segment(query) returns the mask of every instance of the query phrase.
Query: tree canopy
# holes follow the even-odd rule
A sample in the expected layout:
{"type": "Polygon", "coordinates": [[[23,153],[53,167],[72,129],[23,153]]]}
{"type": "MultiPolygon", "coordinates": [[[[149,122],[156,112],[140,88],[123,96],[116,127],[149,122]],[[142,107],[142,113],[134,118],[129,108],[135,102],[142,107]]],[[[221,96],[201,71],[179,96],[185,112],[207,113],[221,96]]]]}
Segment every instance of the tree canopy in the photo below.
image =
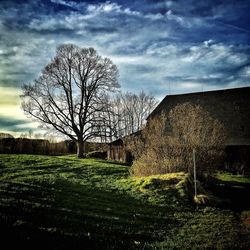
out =
{"type": "Polygon", "coordinates": [[[22,107],[26,114],[41,122],[42,126],[49,129],[53,129],[58,132],[67,136],[78,144],[78,156],[82,158],[84,142],[89,139],[100,136],[101,131],[100,129],[105,120],[101,113],[105,111],[105,97],[108,92],[113,91],[119,88],[118,79],[118,70],[116,66],[110,59],[101,57],[94,48],[83,48],[70,44],[63,44],[57,48],[55,57],[43,69],[39,77],[30,84],[23,85],[23,98],[22,107]]]}

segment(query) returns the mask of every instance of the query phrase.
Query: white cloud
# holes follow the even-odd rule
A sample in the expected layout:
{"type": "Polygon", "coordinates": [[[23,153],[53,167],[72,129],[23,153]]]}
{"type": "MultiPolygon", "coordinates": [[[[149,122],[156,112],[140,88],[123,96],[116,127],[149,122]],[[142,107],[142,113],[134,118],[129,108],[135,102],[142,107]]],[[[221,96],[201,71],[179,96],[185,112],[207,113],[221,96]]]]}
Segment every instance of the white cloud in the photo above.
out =
{"type": "Polygon", "coordinates": [[[214,65],[223,65],[223,63],[225,67],[225,64],[233,66],[239,66],[245,63],[249,60],[248,56],[243,53],[237,49],[238,48],[231,45],[227,45],[222,43],[216,43],[212,40],[207,41],[203,42],[203,44],[193,46],[189,48],[189,52],[184,55],[181,59],[183,62],[192,63],[198,63],[205,64],[213,66],[214,65]]]}
{"type": "Polygon", "coordinates": [[[181,83],[179,84],[179,88],[182,88],[180,89],[184,88],[187,89],[185,88],[191,89],[198,88],[196,87],[200,88],[200,84],[196,82],[184,82],[186,83],[181,83]]]}
{"type": "Polygon", "coordinates": [[[209,47],[210,45],[214,43],[214,40],[210,39],[208,40],[203,42],[205,46],[205,47],[209,47]]]}
{"type": "Polygon", "coordinates": [[[160,46],[156,43],[154,43],[147,48],[146,53],[146,54],[154,56],[166,57],[169,56],[175,56],[180,51],[176,45],[172,44],[165,45],[161,46],[160,44],[160,46]]]}
{"type": "Polygon", "coordinates": [[[118,3],[113,3],[109,1],[108,1],[104,3],[95,4],[91,4],[87,6],[87,11],[92,14],[95,15],[102,13],[111,13],[111,12],[115,13],[131,15],[140,16],[141,14],[140,12],[131,10],[130,8],[124,8],[120,5],[116,4],[118,3]]]}

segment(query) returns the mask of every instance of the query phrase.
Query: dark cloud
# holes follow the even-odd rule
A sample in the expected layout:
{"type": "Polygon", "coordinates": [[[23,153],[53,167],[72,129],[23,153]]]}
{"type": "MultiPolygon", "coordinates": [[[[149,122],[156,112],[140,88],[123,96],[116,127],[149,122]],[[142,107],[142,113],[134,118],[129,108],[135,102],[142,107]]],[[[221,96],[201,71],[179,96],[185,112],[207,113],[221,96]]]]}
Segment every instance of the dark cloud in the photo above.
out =
{"type": "Polygon", "coordinates": [[[110,33],[114,33],[118,31],[118,28],[114,27],[110,27],[100,26],[97,25],[96,27],[86,27],[86,32],[89,32],[95,34],[110,33]]]}
{"type": "Polygon", "coordinates": [[[31,123],[27,120],[22,119],[18,119],[2,116],[0,116],[0,131],[3,130],[18,132],[26,132],[31,129],[30,124],[31,123]]]}

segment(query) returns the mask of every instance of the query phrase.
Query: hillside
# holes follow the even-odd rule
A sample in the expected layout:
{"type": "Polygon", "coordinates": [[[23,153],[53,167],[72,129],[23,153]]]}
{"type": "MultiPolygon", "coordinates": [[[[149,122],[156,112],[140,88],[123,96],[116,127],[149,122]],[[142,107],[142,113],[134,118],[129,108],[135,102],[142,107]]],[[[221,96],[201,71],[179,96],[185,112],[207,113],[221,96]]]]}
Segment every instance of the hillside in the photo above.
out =
{"type": "Polygon", "coordinates": [[[227,209],[211,207],[196,207],[190,201],[188,196],[187,175],[183,173],[179,173],[143,178],[135,178],[129,177],[129,167],[115,163],[91,159],[77,159],[73,156],[43,156],[21,155],[0,155],[0,223],[1,237],[11,247],[14,243],[35,249],[151,249],[200,249],[201,244],[203,249],[245,249],[250,247],[249,235],[247,233],[247,228],[240,223],[239,214],[227,209]]]}

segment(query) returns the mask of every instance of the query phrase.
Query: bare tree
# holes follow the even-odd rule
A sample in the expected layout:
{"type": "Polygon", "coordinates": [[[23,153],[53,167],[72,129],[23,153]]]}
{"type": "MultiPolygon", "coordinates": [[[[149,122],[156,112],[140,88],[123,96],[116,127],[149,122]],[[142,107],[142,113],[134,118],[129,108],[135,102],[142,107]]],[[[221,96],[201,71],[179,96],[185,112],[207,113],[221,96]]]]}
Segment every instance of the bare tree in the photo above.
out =
{"type": "Polygon", "coordinates": [[[6,133],[1,133],[0,131],[0,139],[7,138],[14,138],[14,136],[10,135],[12,134],[6,133]]]}
{"type": "Polygon", "coordinates": [[[156,174],[162,174],[176,171],[175,165],[173,161],[174,157],[170,154],[168,144],[167,136],[165,132],[166,131],[167,121],[166,115],[162,114],[159,116],[155,117],[148,122],[146,127],[142,130],[141,134],[137,135],[133,135],[126,140],[127,147],[132,153],[135,159],[132,166],[132,171],[133,175],[138,176],[146,176],[156,174]]]}
{"type": "Polygon", "coordinates": [[[149,115],[156,106],[157,102],[154,96],[147,94],[142,90],[139,94],[135,94],[130,92],[124,93],[120,93],[116,95],[112,98],[107,96],[107,108],[105,114],[106,114],[106,118],[105,131],[111,131],[107,134],[111,137],[105,139],[111,141],[136,132],[143,128],[146,122],[146,120],[149,115]]]}
{"type": "Polygon", "coordinates": [[[118,69],[110,59],[100,57],[93,48],[82,48],[69,44],[58,46],[54,59],[43,69],[39,78],[31,84],[24,85],[23,90],[23,100],[22,107],[25,112],[32,117],[41,122],[45,128],[49,129],[53,128],[56,131],[68,137],[77,143],[77,157],[83,157],[84,143],[88,140],[100,136],[103,121],[102,114],[104,110],[105,95],[109,92],[116,90],[119,86],[117,79],[118,77],[118,69]]]}
{"type": "Polygon", "coordinates": [[[183,165],[185,165],[188,170],[193,170],[192,149],[197,152],[197,165],[198,174],[205,172],[212,172],[218,165],[222,159],[226,137],[226,131],[224,125],[217,119],[213,118],[210,113],[199,105],[193,105],[190,103],[184,103],[178,105],[171,110],[169,114],[169,125],[172,132],[168,139],[170,145],[179,150],[179,154],[183,165]]]}

